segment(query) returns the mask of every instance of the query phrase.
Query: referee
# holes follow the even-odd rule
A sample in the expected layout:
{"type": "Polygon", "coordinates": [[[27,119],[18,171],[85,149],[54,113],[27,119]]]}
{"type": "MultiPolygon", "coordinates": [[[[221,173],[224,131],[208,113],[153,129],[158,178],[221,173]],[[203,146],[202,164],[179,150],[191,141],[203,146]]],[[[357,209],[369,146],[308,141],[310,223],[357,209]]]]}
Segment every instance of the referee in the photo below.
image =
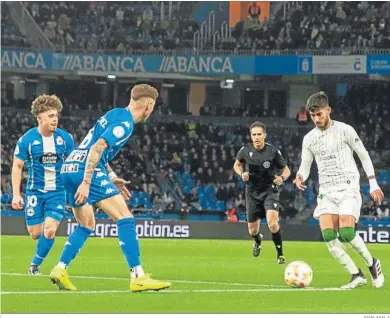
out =
{"type": "Polygon", "coordinates": [[[290,171],[281,153],[277,148],[270,144],[265,142],[266,134],[266,128],[264,124],[259,122],[254,122],[250,127],[252,144],[246,145],[239,150],[233,168],[246,184],[246,205],[248,228],[249,233],[254,240],[253,247],[253,256],[258,257],[261,249],[262,237],[260,233],[260,221],[263,217],[267,219],[268,226],[272,234],[272,239],[275,245],[277,253],[277,264],[284,264],[286,261],[283,255],[282,238],[279,223],[278,225],[279,209],[279,187],[290,177],[290,171]],[[281,170],[281,175],[276,175],[276,169],[281,170]],[[245,164],[250,170],[245,172],[245,164]]]}

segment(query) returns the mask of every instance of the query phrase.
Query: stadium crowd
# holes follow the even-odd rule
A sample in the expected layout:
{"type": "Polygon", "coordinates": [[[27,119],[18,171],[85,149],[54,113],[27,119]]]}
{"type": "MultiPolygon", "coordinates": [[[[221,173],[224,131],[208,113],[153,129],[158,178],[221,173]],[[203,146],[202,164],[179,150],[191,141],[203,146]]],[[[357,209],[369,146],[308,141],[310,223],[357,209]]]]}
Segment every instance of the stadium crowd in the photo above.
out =
{"type": "MultiPolygon", "coordinates": [[[[175,197],[179,198],[183,209],[188,210],[224,211],[235,207],[239,213],[244,211],[244,185],[234,173],[232,169],[236,153],[244,143],[250,142],[249,129],[242,126],[226,127],[196,123],[192,121],[160,123],[154,121],[143,125],[135,125],[134,144],[125,147],[112,164],[116,173],[131,181],[130,188],[134,193],[148,193],[145,200],[136,197],[129,203],[133,206],[142,206],[156,210],[167,210],[175,207],[175,197]],[[162,190],[157,178],[164,180],[175,190],[176,197],[172,192],[162,190]],[[146,162],[153,164],[154,170],[148,169],[146,162]]],[[[390,119],[390,115],[387,106],[390,100],[390,86],[384,83],[354,85],[349,88],[345,97],[341,97],[334,104],[333,118],[344,121],[354,126],[369,151],[375,167],[385,172],[378,173],[380,184],[388,200],[389,197],[389,178],[387,170],[390,165],[390,143],[388,138],[390,127],[386,124],[390,119]]],[[[11,188],[9,184],[9,174],[12,163],[12,152],[17,140],[24,132],[35,124],[34,119],[26,113],[16,115],[14,111],[6,110],[15,105],[26,108],[28,101],[10,101],[3,98],[1,161],[2,173],[2,202],[9,202],[12,197],[11,188]]],[[[268,128],[267,140],[281,149],[294,176],[300,162],[300,151],[304,130],[279,127],[276,125],[268,128]]],[[[299,212],[315,204],[319,180],[310,179],[305,193],[297,192],[289,180],[281,191],[282,217],[292,218],[299,212]]],[[[81,141],[96,119],[89,116],[78,118],[64,116],[60,121],[60,126],[72,133],[77,144],[81,141]]],[[[376,207],[371,207],[365,173],[360,167],[361,175],[362,189],[366,203],[364,211],[369,214],[378,215],[376,207]]],[[[72,104],[75,109],[88,111],[93,106],[72,104]]],[[[93,107],[105,113],[105,107],[93,107]]],[[[159,103],[156,113],[165,106],[159,103]]],[[[256,120],[261,120],[261,116],[256,116],[256,120]]],[[[387,206],[382,206],[384,212],[387,206]]],[[[59,96],[65,100],[65,96],[59,96]]]]}
{"type": "Polygon", "coordinates": [[[260,23],[250,17],[244,21],[240,21],[236,26],[232,34],[235,39],[223,42],[219,48],[228,49],[246,50],[305,49],[354,49],[377,48],[390,48],[390,2],[373,2],[321,1],[317,2],[303,1],[289,12],[285,21],[282,9],[275,17],[260,23]]]}
{"type": "MultiPolygon", "coordinates": [[[[159,1],[132,2],[98,1],[68,2],[47,2],[29,1],[24,4],[47,38],[61,51],[72,49],[87,50],[98,53],[104,50],[123,52],[134,50],[142,50],[161,51],[193,47],[194,33],[199,30],[199,23],[192,18],[191,10],[183,11],[174,3],[172,18],[169,19],[159,1]]],[[[301,1],[285,15],[283,7],[272,17],[261,22],[249,16],[246,20],[241,21],[232,29],[232,37],[217,44],[217,49],[241,50],[334,49],[390,48],[390,3],[381,1],[375,2],[360,1],[354,2],[338,1],[334,2],[328,1],[313,2],[301,1]]],[[[23,47],[31,45],[18,31],[9,14],[7,5],[2,2],[2,45],[23,47]]],[[[196,2],[181,1],[180,6],[190,6],[196,2]]]]}

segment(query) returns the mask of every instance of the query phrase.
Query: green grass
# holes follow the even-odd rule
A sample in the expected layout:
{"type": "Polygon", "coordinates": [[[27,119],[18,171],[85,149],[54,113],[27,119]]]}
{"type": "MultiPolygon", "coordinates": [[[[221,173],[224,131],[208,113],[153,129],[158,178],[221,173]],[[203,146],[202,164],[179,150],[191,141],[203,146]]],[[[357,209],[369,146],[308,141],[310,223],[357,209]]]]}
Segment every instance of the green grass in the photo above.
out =
{"type": "MultiPolygon", "coordinates": [[[[251,256],[251,241],[239,241],[148,239],[141,239],[142,264],[145,270],[152,273],[155,278],[174,281],[171,289],[166,291],[134,294],[129,292],[129,271],[116,239],[90,238],[69,270],[73,283],[78,287],[78,292],[58,292],[57,287],[49,283],[48,277],[31,277],[26,275],[36,244],[27,237],[1,236],[2,274],[2,313],[265,313],[359,313],[390,312],[390,284],[379,290],[373,288],[368,271],[362,259],[348,248],[350,254],[365,273],[369,283],[366,287],[352,291],[320,290],[324,288],[338,287],[350,280],[349,275],[330,255],[324,243],[286,242],[284,249],[288,261],[299,260],[307,261],[313,267],[314,277],[310,290],[300,290],[287,287],[284,283],[283,275],[285,266],[276,264],[275,252],[272,242],[265,242],[259,259],[251,256]],[[7,295],[6,292],[19,292],[7,295]]],[[[385,276],[390,277],[390,245],[368,245],[373,254],[381,259],[385,276]]],[[[48,274],[59,258],[65,238],[57,238],[54,248],[41,268],[43,274],[48,274]]]]}

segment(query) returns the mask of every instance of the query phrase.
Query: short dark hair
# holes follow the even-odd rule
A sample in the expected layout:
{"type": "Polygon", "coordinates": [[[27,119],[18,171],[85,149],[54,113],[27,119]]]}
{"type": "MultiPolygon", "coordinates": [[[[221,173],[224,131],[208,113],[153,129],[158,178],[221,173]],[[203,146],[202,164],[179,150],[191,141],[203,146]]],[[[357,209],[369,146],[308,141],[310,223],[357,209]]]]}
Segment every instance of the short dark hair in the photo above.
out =
{"type": "Polygon", "coordinates": [[[266,128],[265,124],[262,123],[258,121],[254,122],[252,125],[251,123],[250,130],[250,131],[254,128],[258,127],[262,128],[263,132],[266,133],[266,128]]]}
{"type": "Polygon", "coordinates": [[[316,110],[318,108],[329,106],[329,103],[327,95],[322,91],[320,91],[310,96],[307,101],[306,108],[307,110],[312,112],[316,110]]]}

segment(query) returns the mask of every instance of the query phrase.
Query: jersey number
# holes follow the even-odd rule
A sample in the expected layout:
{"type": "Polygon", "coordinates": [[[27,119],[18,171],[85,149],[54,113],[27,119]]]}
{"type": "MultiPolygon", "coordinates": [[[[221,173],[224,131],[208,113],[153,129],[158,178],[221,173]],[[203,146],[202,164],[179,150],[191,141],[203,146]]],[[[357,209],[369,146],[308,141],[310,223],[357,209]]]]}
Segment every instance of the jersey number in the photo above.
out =
{"type": "Polygon", "coordinates": [[[87,135],[83,140],[79,146],[78,147],[79,149],[83,149],[87,148],[91,141],[92,141],[94,130],[94,128],[93,128],[91,129],[90,129],[87,135]]]}
{"type": "Polygon", "coordinates": [[[30,207],[35,207],[37,204],[37,196],[33,195],[29,196],[27,196],[27,206],[30,207]]]}

